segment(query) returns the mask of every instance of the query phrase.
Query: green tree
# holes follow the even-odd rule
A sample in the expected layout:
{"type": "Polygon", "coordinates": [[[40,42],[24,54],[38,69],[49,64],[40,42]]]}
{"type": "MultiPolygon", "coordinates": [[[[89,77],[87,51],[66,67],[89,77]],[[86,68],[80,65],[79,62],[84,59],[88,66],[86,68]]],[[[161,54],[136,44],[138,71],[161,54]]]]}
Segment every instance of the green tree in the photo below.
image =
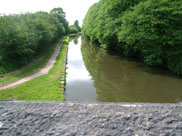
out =
{"type": "Polygon", "coordinates": [[[81,29],[79,25],[79,21],[77,20],[75,20],[74,25],[75,26],[76,26],[79,31],[80,33],[81,31],[81,29]]]}
{"type": "Polygon", "coordinates": [[[72,34],[80,32],[79,31],[79,30],[75,25],[71,25],[70,27],[69,25],[69,33],[72,34]]]}
{"type": "Polygon", "coordinates": [[[177,0],[149,0],[139,4],[129,11],[124,14],[122,18],[122,23],[121,28],[122,28],[118,35],[119,40],[121,43],[121,47],[123,51],[126,55],[131,54],[138,57],[147,64],[153,66],[160,66],[169,68],[172,71],[178,74],[182,74],[182,45],[181,47],[182,41],[182,2],[177,0]]]}
{"type": "Polygon", "coordinates": [[[96,43],[109,50],[112,50],[124,55],[132,57],[138,58],[145,63],[152,66],[158,66],[165,67],[178,74],[182,74],[182,51],[181,47],[182,43],[182,1],[176,0],[131,0],[133,1],[125,0],[101,0],[92,6],[88,11],[84,19],[82,27],[82,32],[85,37],[90,39],[92,43],[96,43]]]}
{"type": "Polygon", "coordinates": [[[63,8],[56,8],[51,11],[51,13],[44,12],[40,12],[23,14],[4,16],[0,16],[0,74],[3,73],[14,70],[15,69],[27,64],[27,63],[31,62],[32,59],[41,53],[42,53],[52,45],[51,43],[53,42],[64,35],[68,33],[68,23],[64,16],[63,15],[65,14],[62,9],[63,8]]]}
{"type": "Polygon", "coordinates": [[[62,8],[55,8],[53,9],[52,9],[50,13],[57,13],[65,16],[65,13],[62,8]]]}
{"type": "Polygon", "coordinates": [[[75,20],[74,25],[79,27],[79,21],[77,20],[75,20]]]}
{"type": "Polygon", "coordinates": [[[74,25],[70,25],[69,28],[69,33],[71,34],[81,32],[81,29],[79,25],[79,21],[77,20],[75,20],[74,25]]]}

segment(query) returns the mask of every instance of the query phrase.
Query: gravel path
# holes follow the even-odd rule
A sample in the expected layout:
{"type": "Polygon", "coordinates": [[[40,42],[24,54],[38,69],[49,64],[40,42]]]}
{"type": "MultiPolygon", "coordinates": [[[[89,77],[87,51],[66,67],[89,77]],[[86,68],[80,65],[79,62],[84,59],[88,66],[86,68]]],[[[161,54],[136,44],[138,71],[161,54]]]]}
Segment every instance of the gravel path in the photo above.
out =
{"type": "Polygon", "coordinates": [[[110,103],[106,104],[102,103],[100,104],[96,103],[90,104],[85,103],[81,104],[77,103],[46,102],[25,102],[21,101],[15,102],[4,101],[0,101],[0,135],[3,136],[182,136],[182,104],[144,104],[110,103]]]}
{"type": "Polygon", "coordinates": [[[57,45],[55,48],[55,49],[51,57],[46,64],[44,68],[43,68],[39,71],[36,73],[34,73],[34,74],[23,78],[17,81],[4,86],[0,87],[0,90],[2,90],[14,87],[21,84],[33,79],[43,75],[48,74],[49,70],[53,67],[55,62],[56,62],[56,59],[59,54],[61,45],[63,40],[61,40],[57,45]]]}

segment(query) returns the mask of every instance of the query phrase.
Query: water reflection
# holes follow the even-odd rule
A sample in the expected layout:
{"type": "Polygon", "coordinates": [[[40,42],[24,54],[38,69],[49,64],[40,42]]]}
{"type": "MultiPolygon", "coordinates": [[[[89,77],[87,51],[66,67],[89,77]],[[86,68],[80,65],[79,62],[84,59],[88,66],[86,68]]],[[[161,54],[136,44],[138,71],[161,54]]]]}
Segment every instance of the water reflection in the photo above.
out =
{"type": "Polygon", "coordinates": [[[81,53],[81,41],[80,37],[77,41],[78,41],[78,44],[76,46],[75,41],[76,41],[75,38],[69,43],[68,58],[67,71],[66,84],[66,92],[65,90],[66,101],[76,101],[83,102],[88,101],[86,102],[92,101],[94,100],[95,102],[97,96],[95,87],[93,86],[93,82],[91,79],[91,77],[85,67],[81,53]]]}
{"type": "Polygon", "coordinates": [[[70,41],[73,41],[76,46],[78,44],[78,40],[81,35],[81,33],[76,34],[78,35],[70,36],[70,41]]]}
{"type": "Polygon", "coordinates": [[[90,102],[141,102],[164,103],[172,103],[182,101],[182,79],[178,78],[166,71],[162,70],[155,70],[142,64],[138,62],[129,60],[112,54],[107,53],[104,49],[97,47],[99,46],[90,45],[86,40],[82,39],[82,47],[81,44],[81,40],[79,37],[77,46],[73,41],[69,43],[67,78],[67,82],[65,95],[67,101],[90,102]]]}
{"type": "Polygon", "coordinates": [[[173,75],[172,77],[167,71],[159,70],[155,70],[140,63],[135,61],[128,60],[124,58],[114,55],[109,54],[104,50],[96,46],[89,45],[87,41],[82,40],[82,53],[85,64],[86,67],[92,77],[94,81],[94,86],[97,90],[96,92],[98,96],[96,101],[103,102],[141,102],[164,103],[169,103],[178,102],[182,100],[182,80],[178,78],[173,75]]]}

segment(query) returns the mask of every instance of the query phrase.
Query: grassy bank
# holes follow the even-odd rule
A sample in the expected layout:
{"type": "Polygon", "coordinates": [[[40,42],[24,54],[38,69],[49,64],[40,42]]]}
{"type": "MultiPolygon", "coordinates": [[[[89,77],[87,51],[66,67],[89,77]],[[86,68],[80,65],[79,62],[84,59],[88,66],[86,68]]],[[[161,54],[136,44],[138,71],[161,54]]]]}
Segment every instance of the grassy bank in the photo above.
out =
{"type": "Polygon", "coordinates": [[[1,91],[0,92],[0,100],[47,100],[60,101],[64,100],[63,90],[64,86],[64,84],[60,84],[60,80],[61,78],[65,73],[63,72],[64,67],[63,66],[65,62],[64,61],[65,55],[66,57],[68,42],[69,42],[69,38],[67,37],[64,41],[61,48],[59,56],[57,58],[56,62],[53,67],[49,72],[48,74],[37,78],[27,82],[14,88],[1,91]]]}
{"type": "Polygon", "coordinates": [[[33,74],[34,73],[36,73],[39,69],[43,68],[51,56],[54,51],[55,48],[57,44],[57,42],[56,42],[51,46],[52,47],[48,49],[50,50],[46,50],[48,51],[40,56],[40,57],[30,64],[23,68],[14,72],[12,72],[8,74],[4,75],[4,78],[0,78],[0,86],[2,86],[12,82],[14,82],[22,78],[33,74]]]}

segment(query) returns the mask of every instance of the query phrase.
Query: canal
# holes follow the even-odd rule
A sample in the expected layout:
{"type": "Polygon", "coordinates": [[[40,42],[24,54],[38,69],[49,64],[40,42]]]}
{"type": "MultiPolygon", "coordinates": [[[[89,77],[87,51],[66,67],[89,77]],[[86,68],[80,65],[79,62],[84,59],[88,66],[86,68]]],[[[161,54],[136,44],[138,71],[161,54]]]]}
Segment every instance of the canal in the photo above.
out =
{"type": "Polygon", "coordinates": [[[67,69],[65,92],[66,101],[87,102],[136,102],[159,103],[177,103],[182,101],[182,79],[172,74],[168,71],[163,70],[149,67],[135,60],[131,60],[124,57],[118,56],[114,54],[109,53],[105,50],[95,45],[91,45],[85,40],[80,37],[72,38],[69,44],[68,54],[67,69]]]}

